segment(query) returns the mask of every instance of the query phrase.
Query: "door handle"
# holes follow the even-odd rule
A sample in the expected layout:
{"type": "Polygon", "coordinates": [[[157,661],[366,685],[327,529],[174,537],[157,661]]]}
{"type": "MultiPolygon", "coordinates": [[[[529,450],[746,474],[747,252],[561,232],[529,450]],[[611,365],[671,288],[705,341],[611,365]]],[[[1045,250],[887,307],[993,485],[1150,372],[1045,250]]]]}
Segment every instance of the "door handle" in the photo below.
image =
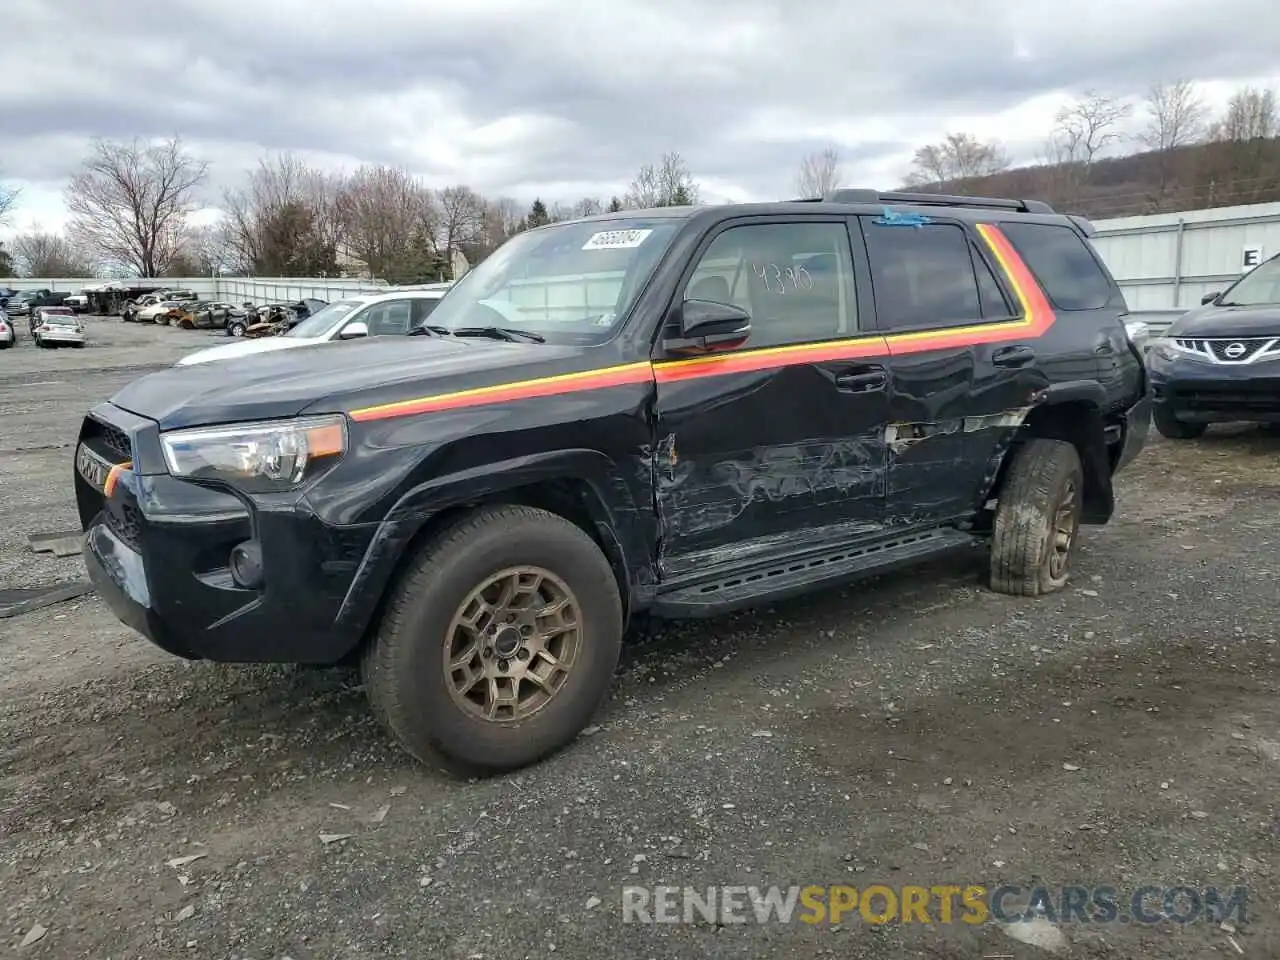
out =
{"type": "Polygon", "coordinates": [[[992,363],[1001,367],[1017,367],[1024,366],[1034,361],[1035,353],[1030,347],[1023,345],[1017,345],[1003,348],[995,352],[992,357],[992,363]]]}
{"type": "Polygon", "coordinates": [[[885,389],[887,382],[887,375],[883,369],[857,373],[848,373],[837,376],[835,382],[838,389],[847,392],[871,392],[885,389]]]}

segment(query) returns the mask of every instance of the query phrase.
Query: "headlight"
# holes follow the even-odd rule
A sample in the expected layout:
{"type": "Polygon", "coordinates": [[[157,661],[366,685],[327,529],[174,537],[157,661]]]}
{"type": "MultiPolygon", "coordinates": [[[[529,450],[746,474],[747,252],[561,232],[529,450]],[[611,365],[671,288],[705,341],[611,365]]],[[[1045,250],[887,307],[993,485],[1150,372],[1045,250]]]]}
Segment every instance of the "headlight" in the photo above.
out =
{"type": "Polygon", "coordinates": [[[1166,337],[1148,339],[1143,346],[1145,350],[1154,353],[1164,360],[1171,361],[1181,358],[1193,357],[1197,355],[1177,345],[1174,340],[1166,337]]]}
{"type": "Polygon", "coordinates": [[[1142,321],[1126,321],[1125,327],[1128,338],[1135,343],[1149,338],[1150,328],[1146,322],[1142,321]]]}
{"type": "Polygon", "coordinates": [[[181,430],[160,435],[168,471],[176,477],[225,481],[247,493],[275,492],[294,488],[339,460],[347,448],[346,417],[338,415],[294,420],[238,424],[221,427],[181,430]]]}

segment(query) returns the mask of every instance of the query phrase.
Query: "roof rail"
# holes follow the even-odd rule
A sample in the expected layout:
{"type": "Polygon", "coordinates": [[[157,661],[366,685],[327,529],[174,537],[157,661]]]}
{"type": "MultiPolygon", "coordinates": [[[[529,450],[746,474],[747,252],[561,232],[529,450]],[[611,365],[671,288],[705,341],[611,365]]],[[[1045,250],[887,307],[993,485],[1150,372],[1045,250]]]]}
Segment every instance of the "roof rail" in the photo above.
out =
{"type": "Polygon", "coordinates": [[[842,188],[831,192],[824,199],[830,202],[846,203],[895,204],[926,206],[954,206],[1008,210],[1028,213],[1051,214],[1055,212],[1049,204],[1038,200],[1007,199],[909,192],[886,192],[871,188],[842,188]]]}
{"type": "Polygon", "coordinates": [[[1068,219],[1074,223],[1082,232],[1086,237],[1091,238],[1095,237],[1097,233],[1096,227],[1090,220],[1083,216],[1079,215],[1068,215],[1068,219]]]}

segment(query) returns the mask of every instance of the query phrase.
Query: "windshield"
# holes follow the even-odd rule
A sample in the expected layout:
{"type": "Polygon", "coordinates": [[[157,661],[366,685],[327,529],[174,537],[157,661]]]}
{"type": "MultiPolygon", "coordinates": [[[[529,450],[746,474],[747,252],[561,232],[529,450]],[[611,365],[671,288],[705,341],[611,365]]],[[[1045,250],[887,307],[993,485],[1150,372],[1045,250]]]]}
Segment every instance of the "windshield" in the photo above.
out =
{"type": "Polygon", "coordinates": [[[1268,260],[1256,267],[1224,292],[1220,301],[1222,305],[1250,306],[1280,303],[1280,256],[1268,260]]]}
{"type": "Polygon", "coordinates": [[[295,326],[284,334],[285,337],[300,338],[317,338],[325,335],[354,309],[361,305],[361,301],[337,301],[329,304],[295,326]]]}
{"type": "Polygon", "coordinates": [[[601,221],[569,222],[516,235],[457,282],[432,313],[429,325],[452,330],[469,327],[506,327],[535,333],[554,343],[599,343],[611,336],[619,319],[624,316],[683,220],[675,218],[630,218],[601,221]]]}

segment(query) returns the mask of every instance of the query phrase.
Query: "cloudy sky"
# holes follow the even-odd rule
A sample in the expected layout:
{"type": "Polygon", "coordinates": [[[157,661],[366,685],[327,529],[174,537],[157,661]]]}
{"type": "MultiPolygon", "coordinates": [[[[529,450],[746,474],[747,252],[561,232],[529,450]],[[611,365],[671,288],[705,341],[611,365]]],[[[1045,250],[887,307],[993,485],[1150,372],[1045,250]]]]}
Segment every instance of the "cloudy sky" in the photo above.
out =
{"type": "Polygon", "coordinates": [[[1186,76],[1202,81],[1205,100],[1220,107],[1234,85],[1273,82],[1280,31],[1273,0],[1127,0],[901,0],[883,5],[860,0],[399,0],[4,0],[7,65],[0,88],[0,178],[23,192],[10,230],[64,225],[61,191],[91,137],[180,136],[211,163],[209,205],[264,152],[294,150],[320,166],[351,169],[364,161],[401,164],[435,187],[464,182],[489,195],[567,200],[621,193],[637,167],[675,149],[684,155],[709,201],[780,198],[791,194],[800,157],[830,144],[840,149],[847,183],[891,187],[908,171],[913,149],[953,129],[1001,139],[1019,159],[1032,160],[1064,98],[1087,87],[1137,97],[1151,82],[1186,76]]]}

